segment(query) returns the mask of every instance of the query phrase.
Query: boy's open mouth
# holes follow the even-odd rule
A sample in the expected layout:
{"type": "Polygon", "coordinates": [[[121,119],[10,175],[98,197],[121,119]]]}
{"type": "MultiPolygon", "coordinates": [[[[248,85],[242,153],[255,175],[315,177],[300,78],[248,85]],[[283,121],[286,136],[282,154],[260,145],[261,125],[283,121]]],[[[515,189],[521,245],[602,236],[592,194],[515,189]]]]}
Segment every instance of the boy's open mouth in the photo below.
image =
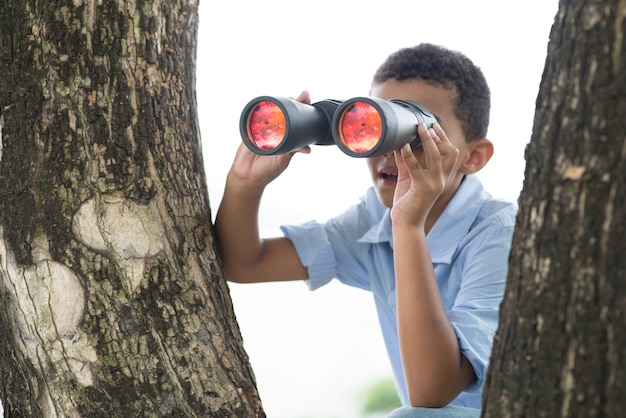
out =
{"type": "Polygon", "coordinates": [[[396,182],[397,184],[397,180],[398,176],[396,172],[386,171],[379,171],[379,176],[383,183],[389,185],[395,185],[396,182]]]}

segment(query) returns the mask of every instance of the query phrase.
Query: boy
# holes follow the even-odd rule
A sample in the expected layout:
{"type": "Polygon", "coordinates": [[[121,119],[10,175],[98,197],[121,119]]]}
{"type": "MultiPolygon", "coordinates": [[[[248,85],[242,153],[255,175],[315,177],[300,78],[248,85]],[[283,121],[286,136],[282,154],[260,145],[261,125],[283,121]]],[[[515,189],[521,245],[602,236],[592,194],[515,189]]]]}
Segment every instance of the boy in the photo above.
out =
{"type": "MultiPolygon", "coordinates": [[[[261,157],[240,146],[227,179],[224,195],[216,219],[216,228],[228,280],[240,282],[305,280],[313,290],[336,278],[346,284],[370,290],[374,297],[379,319],[400,397],[405,407],[393,412],[391,416],[479,417],[481,394],[505,283],[509,253],[516,212],[515,204],[494,200],[484,189],[474,174],[487,164],[493,153],[493,144],[485,138],[489,119],[490,93],[482,72],[462,54],[429,44],[422,44],[412,48],[404,48],[389,56],[374,75],[370,95],[385,99],[413,100],[426,106],[438,120],[429,130],[423,123],[416,127],[423,145],[411,149],[408,144],[396,151],[366,160],[374,183],[359,203],[338,216],[322,224],[311,222],[298,226],[283,227],[284,238],[259,239],[257,213],[264,188],[287,168],[294,153],[261,157]]],[[[304,92],[296,100],[310,104],[308,93],[304,92]]],[[[310,149],[306,147],[299,152],[308,153],[310,149]]]]}

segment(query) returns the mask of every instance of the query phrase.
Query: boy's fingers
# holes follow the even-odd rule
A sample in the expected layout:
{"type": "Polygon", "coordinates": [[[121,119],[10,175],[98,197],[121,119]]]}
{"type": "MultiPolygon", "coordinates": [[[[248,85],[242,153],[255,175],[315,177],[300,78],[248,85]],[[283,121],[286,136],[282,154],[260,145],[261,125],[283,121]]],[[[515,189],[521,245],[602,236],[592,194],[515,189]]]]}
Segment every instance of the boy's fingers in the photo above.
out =
{"type": "Polygon", "coordinates": [[[398,167],[399,174],[408,172],[411,178],[415,178],[416,174],[420,172],[424,168],[418,159],[413,152],[413,151],[409,143],[405,144],[399,149],[394,152],[397,167],[398,167]]]}
{"type": "Polygon", "coordinates": [[[443,142],[451,143],[449,139],[441,127],[438,122],[434,122],[432,127],[431,129],[435,132],[438,138],[443,142]]]}
{"type": "Polygon", "coordinates": [[[442,139],[441,139],[433,128],[429,128],[428,131],[431,136],[435,142],[436,143],[442,142],[442,139]]]}
{"type": "Polygon", "coordinates": [[[428,129],[424,123],[420,123],[418,126],[418,134],[421,140],[423,148],[424,147],[429,147],[430,145],[431,144],[435,142],[435,138],[432,135],[429,128],[428,129]]]}
{"type": "Polygon", "coordinates": [[[429,130],[430,134],[435,140],[437,146],[442,156],[454,156],[455,162],[458,155],[458,149],[451,142],[439,124],[436,121],[429,130]]]}
{"type": "Polygon", "coordinates": [[[397,166],[399,167],[401,166],[412,165],[419,165],[419,164],[412,151],[410,144],[406,143],[401,148],[394,152],[397,166]]]}
{"type": "Polygon", "coordinates": [[[310,95],[308,91],[307,90],[303,90],[296,98],[295,100],[302,103],[309,104],[310,104],[311,100],[310,99],[310,95]]]}
{"type": "Polygon", "coordinates": [[[431,130],[433,129],[428,129],[424,123],[420,123],[418,126],[418,133],[422,142],[422,146],[424,150],[427,168],[431,169],[440,166],[439,160],[441,159],[441,152],[439,149],[438,144],[441,142],[436,134],[431,130]]]}
{"type": "Polygon", "coordinates": [[[290,154],[301,153],[305,154],[309,154],[311,151],[311,147],[307,145],[307,146],[302,147],[294,150],[290,152],[290,154]]]}

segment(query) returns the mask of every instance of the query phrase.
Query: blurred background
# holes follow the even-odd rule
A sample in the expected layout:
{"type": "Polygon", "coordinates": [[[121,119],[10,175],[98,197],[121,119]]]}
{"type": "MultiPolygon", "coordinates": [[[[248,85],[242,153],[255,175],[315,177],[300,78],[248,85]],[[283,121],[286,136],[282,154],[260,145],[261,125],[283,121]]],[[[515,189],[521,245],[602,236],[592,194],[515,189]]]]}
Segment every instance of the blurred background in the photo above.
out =
{"type": "MultiPolygon", "coordinates": [[[[309,90],[313,102],[325,99],[346,99],[367,94],[374,71],[388,55],[398,49],[427,41],[463,52],[483,70],[492,90],[492,110],[489,134],[497,152],[479,176],[493,195],[517,201],[524,178],[524,149],[530,139],[537,95],[544,65],[551,26],[558,7],[557,0],[528,0],[524,2],[505,2],[497,0],[384,1],[378,2],[318,0],[314,2],[279,0],[233,2],[201,1],[197,70],[198,99],[204,158],[213,217],[217,211],[228,170],[240,141],[238,127],[240,112],[249,100],[260,95],[297,96],[303,89],[309,90]]],[[[382,416],[395,401],[390,370],[370,293],[333,283],[312,293],[301,283],[231,285],[232,299],[266,412],[269,418],[342,418],[382,416]]],[[[323,221],[355,203],[371,183],[364,160],[351,158],[332,147],[313,147],[311,155],[296,155],[287,171],[267,188],[262,207],[261,226],[263,236],[280,235],[279,225],[314,220],[323,221]]]]}

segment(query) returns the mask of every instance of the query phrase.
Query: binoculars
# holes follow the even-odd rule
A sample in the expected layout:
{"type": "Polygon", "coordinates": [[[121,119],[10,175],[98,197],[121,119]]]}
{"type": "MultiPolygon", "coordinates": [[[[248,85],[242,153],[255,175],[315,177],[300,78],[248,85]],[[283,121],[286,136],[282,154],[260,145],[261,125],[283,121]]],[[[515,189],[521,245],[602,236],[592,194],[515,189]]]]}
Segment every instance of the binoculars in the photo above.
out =
{"type": "Polygon", "coordinates": [[[416,129],[418,123],[423,122],[430,128],[436,120],[432,113],[419,103],[407,100],[386,100],[374,97],[357,97],[345,101],[325,100],[309,105],[279,96],[260,96],[250,101],[244,108],[240,118],[240,132],[243,142],[253,152],[261,155],[284,154],[308,145],[336,145],[346,154],[353,157],[372,157],[379,156],[400,148],[408,142],[413,147],[419,146],[421,142],[416,129]]]}

